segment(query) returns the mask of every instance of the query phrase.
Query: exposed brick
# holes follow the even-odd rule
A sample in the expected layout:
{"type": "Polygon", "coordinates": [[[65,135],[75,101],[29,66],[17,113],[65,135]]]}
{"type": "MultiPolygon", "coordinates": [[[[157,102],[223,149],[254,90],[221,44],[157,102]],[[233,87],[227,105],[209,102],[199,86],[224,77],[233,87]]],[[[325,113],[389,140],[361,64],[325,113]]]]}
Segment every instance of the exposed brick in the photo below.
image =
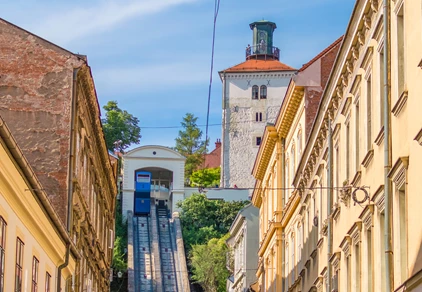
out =
{"type": "Polygon", "coordinates": [[[18,144],[37,175],[62,221],[66,223],[67,199],[67,182],[69,158],[70,127],[73,69],[82,65],[85,62],[75,55],[0,19],[0,114],[5,120],[18,144]]]}

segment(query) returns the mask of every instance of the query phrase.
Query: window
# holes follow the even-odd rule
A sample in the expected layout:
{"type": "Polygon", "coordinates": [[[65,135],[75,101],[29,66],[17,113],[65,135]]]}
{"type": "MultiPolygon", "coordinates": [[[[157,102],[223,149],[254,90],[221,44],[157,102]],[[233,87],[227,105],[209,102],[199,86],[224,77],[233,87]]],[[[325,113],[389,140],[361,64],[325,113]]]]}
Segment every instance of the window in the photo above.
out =
{"type": "Polygon", "coordinates": [[[22,292],[22,280],[23,274],[22,276],[23,262],[24,244],[19,237],[18,239],[17,237],[16,248],[16,261],[15,280],[15,292],[22,292]]]}
{"type": "Polygon", "coordinates": [[[367,80],[367,151],[370,151],[372,148],[372,83],[371,76],[369,76],[367,80]]]}
{"type": "Polygon", "coordinates": [[[380,72],[379,77],[380,75],[380,85],[379,90],[380,88],[380,95],[379,93],[380,99],[380,128],[384,126],[384,81],[384,58],[383,49],[381,49],[379,56],[380,72]]]}
{"type": "Polygon", "coordinates": [[[355,287],[354,291],[361,291],[361,276],[362,278],[361,269],[361,252],[360,243],[356,243],[358,244],[355,244],[355,255],[354,262],[355,270],[354,281],[355,287]]]}
{"type": "Polygon", "coordinates": [[[335,191],[334,202],[336,202],[338,201],[339,191],[339,182],[340,164],[340,155],[339,153],[340,143],[339,141],[337,145],[335,148],[335,178],[334,176],[335,182],[335,191]]]}
{"type": "Polygon", "coordinates": [[[367,253],[368,265],[367,263],[368,271],[368,287],[366,291],[370,292],[373,291],[373,253],[372,234],[371,229],[368,229],[366,233],[367,245],[367,253]]]}
{"type": "Polygon", "coordinates": [[[405,88],[405,60],[404,37],[404,6],[403,4],[397,15],[397,67],[398,95],[400,96],[403,92],[405,88]]]}
{"type": "Polygon", "coordinates": [[[346,125],[346,161],[346,179],[349,179],[350,173],[350,144],[350,125],[348,122],[346,125]]]}
{"type": "Polygon", "coordinates": [[[261,137],[256,137],[256,146],[260,146],[261,142],[262,137],[261,139],[261,137]]]}
{"type": "Polygon", "coordinates": [[[294,174],[295,176],[296,159],[295,161],[296,155],[295,150],[295,146],[293,145],[291,149],[291,182],[289,183],[293,184],[294,174]]]}
{"type": "Polygon", "coordinates": [[[347,290],[345,291],[351,291],[351,256],[349,256],[351,255],[347,256],[346,261],[346,268],[347,284],[347,290]]]}
{"type": "Polygon", "coordinates": [[[51,276],[47,271],[46,275],[45,286],[45,292],[50,292],[51,290],[50,291],[51,281],[51,276]]]}
{"type": "Polygon", "coordinates": [[[398,271],[399,269],[400,277],[399,284],[403,283],[407,278],[407,243],[406,245],[407,239],[407,235],[406,228],[407,230],[406,221],[406,206],[405,187],[403,186],[400,190],[396,190],[398,197],[398,208],[399,232],[399,239],[398,237],[399,244],[399,248],[400,252],[398,256],[399,260],[398,271]]]}
{"type": "Polygon", "coordinates": [[[32,268],[32,287],[31,291],[33,292],[37,292],[38,274],[39,261],[38,260],[36,257],[33,257],[32,268]]]}
{"type": "MultiPolygon", "coordinates": [[[[289,157],[287,153],[286,157],[285,168],[285,188],[287,188],[288,188],[289,184],[289,157]]],[[[288,199],[289,197],[290,191],[287,189],[285,190],[286,198],[285,203],[287,204],[288,199]]]]}
{"type": "Polygon", "coordinates": [[[355,163],[356,173],[359,169],[360,161],[360,156],[359,158],[360,152],[360,145],[359,141],[360,137],[360,110],[359,103],[360,102],[356,103],[355,114],[355,145],[356,161],[355,163]]]}
{"type": "Polygon", "coordinates": [[[259,87],[256,85],[255,84],[252,88],[252,99],[258,99],[258,95],[259,87]]]}
{"type": "MultiPolygon", "coordinates": [[[[288,278],[289,272],[289,246],[286,244],[285,249],[285,260],[286,258],[285,267],[285,291],[287,291],[289,286],[289,280],[288,282],[289,276],[288,278]]],[[[287,243],[288,239],[287,238],[286,243],[287,243]]]]}
{"type": "Polygon", "coordinates": [[[263,84],[260,88],[260,99],[266,99],[267,97],[267,87],[264,85],[263,84]]]}
{"type": "Polygon", "coordinates": [[[302,132],[300,129],[297,136],[298,152],[298,159],[299,159],[302,153],[301,154],[302,150],[302,132]]]}
{"type": "Polygon", "coordinates": [[[291,242],[292,242],[291,247],[291,283],[294,283],[295,281],[295,248],[296,244],[295,243],[295,239],[294,235],[292,235],[291,242]]]}
{"type": "Polygon", "coordinates": [[[0,292],[4,292],[4,280],[5,260],[5,251],[6,233],[6,223],[3,218],[3,217],[0,216],[0,292]]]}
{"type": "Polygon", "coordinates": [[[257,122],[261,122],[262,120],[262,112],[256,112],[255,117],[255,118],[257,122]]]}

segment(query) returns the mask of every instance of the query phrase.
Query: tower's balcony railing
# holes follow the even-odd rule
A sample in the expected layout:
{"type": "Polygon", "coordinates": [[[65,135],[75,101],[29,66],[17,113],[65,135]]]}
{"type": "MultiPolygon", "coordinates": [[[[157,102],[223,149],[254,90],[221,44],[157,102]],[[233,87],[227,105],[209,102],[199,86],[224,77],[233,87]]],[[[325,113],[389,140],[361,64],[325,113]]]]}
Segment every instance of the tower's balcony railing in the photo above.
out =
{"type": "Polygon", "coordinates": [[[258,44],[260,45],[249,46],[249,44],[246,48],[246,59],[249,59],[260,56],[270,56],[275,59],[279,60],[280,51],[279,48],[275,47],[269,47],[265,44],[258,44]]]}

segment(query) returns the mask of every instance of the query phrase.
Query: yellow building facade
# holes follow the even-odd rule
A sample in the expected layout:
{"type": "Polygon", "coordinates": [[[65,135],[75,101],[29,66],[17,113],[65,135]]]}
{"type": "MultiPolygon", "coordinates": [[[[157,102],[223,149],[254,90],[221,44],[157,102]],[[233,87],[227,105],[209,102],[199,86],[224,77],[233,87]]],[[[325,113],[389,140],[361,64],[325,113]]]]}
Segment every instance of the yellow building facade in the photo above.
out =
{"type": "MultiPolygon", "coordinates": [[[[420,48],[422,44],[422,18],[420,1],[387,1],[359,0],[356,4],[332,71],[321,99],[320,105],[306,143],[292,166],[292,159],[286,157],[290,150],[288,135],[280,136],[277,127],[267,127],[266,134],[255,164],[254,174],[257,179],[257,189],[254,193],[254,204],[259,205],[265,190],[261,183],[273,173],[272,166],[277,160],[275,154],[267,155],[264,148],[271,143],[280,144],[280,153],[284,153],[284,167],[277,171],[276,181],[283,182],[281,190],[287,193],[279,218],[273,219],[267,209],[260,208],[260,218],[271,220],[280,227],[280,272],[276,273],[282,286],[282,291],[422,291],[422,224],[418,214],[422,201],[420,195],[422,184],[420,177],[422,161],[422,116],[418,111],[422,106],[420,81],[422,77],[420,48]]],[[[271,266],[261,265],[258,274],[267,274],[271,266]]],[[[289,113],[298,121],[300,112],[294,110],[289,113]]],[[[293,123],[289,131],[293,136],[298,130],[293,123]]],[[[266,288],[260,291],[271,291],[266,288]]]]}
{"type": "MultiPolygon", "coordinates": [[[[0,117],[0,288],[0,292],[15,291],[57,291],[57,276],[59,267],[64,264],[66,255],[66,246],[72,241],[65,228],[61,223],[59,217],[49,202],[47,195],[41,186],[34,172],[23,155],[3,120],[0,117]]],[[[62,292],[66,289],[66,279],[75,273],[76,257],[70,256],[66,267],[61,270],[62,284],[62,292]]]]}
{"type": "MultiPolygon", "coordinates": [[[[283,245],[286,227],[292,215],[284,212],[287,203],[296,205],[300,202],[296,200],[292,203],[291,197],[296,193],[292,187],[295,169],[302,154],[303,147],[311,128],[313,120],[317,111],[320,99],[341,42],[341,37],[302,67],[291,81],[274,125],[267,125],[252,173],[256,179],[256,183],[252,197],[252,203],[260,209],[260,242],[258,254],[259,258],[259,264],[257,274],[260,291],[281,291],[286,281],[283,277],[283,272],[289,264],[289,258],[285,258],[285,250],[289,245],[283,245]]],[[[293,242],[290,246],[297,244],[293,242]]],[[[289,231],[290,240],[292,238],[289,231]]]]}

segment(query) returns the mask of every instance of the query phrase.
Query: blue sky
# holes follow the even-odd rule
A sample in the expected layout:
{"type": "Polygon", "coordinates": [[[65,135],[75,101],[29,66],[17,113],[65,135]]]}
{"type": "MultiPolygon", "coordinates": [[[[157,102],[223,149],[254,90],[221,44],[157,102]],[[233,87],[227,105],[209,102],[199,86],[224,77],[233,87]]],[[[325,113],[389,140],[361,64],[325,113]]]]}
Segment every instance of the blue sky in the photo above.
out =
{"type": "MultiPolygon", "coordinates": [[[[0,0],[1,17],[73,52],[87,55],[92,70],[101,107],[110,100],[117,100],[120,107],[139,117],[142,137],[140,145],[154,144],[173,147],[180,128],[154,129],[146,127],[179,126],[184,115],[189,112],[197,116],[199,125],[204,125],[206,121],[214,4],[214,0],[92,0],[88,1],[30,0],[0,0]]],[[[215,54],[210,116],[210,124],[221,124],[221,97],[222,85],[217,72],[244,61],[244,48],[253,38],[248,24],[264,18],[278,24],[274,36],[274,45],[280,48],[280,61],[298,69],[344,33],[350,18],[355,0],[303,0],[299,1],[275,0],[221,0],[216,30],[215,54]]],[[[221,126],[210,126],[209,131],[212,150],[214,141],[221,136],[221,126]]]]}

